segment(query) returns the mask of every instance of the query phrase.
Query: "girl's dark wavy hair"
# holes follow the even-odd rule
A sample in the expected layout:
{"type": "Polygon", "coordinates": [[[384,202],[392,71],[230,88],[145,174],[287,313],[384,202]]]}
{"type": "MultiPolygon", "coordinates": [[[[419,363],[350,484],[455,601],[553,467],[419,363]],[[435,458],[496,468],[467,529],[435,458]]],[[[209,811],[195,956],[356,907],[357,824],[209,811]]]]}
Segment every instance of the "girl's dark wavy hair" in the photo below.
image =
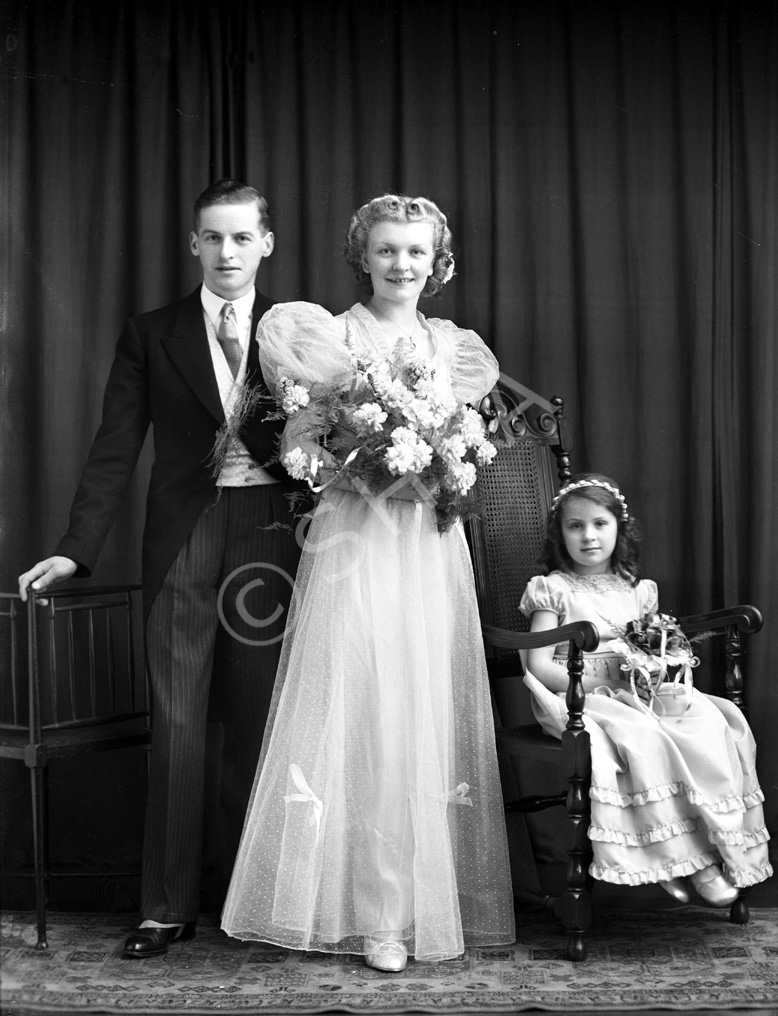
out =
{"type": "Polygon", "coordinates": [[[418,222],[429,222],[433,228],[434,257],[432,273],[427,280],[421,296],[439,296],[445,287],[445,276],[454,259],[452,251],[452,236],[447,224],[447,218],[434,202],[424,197],[413,198],[404,195],[388,194],[372,199],[355,211],[352,215],[347,232],[344,254],[361,288],[369,295],[374,294],[371,276],[364,270],[362,258],[366,255],[370,230],[379,222],[411,223],[418,222]]]}
{"type": "MultiPolygon", "coordinates": [[[[548,515],[545,543],[540,562],[547,574],[556,569],[570,574],[574,571],[572,561],[567,551],[562,530],[562,519],[564,507],[569,498],[578,498],[589,501],[611,512],[616,518],[618,525],[618,534],[611,562],[614,573],[636,586],[640,579],[638,542],[642,539],[636,519],[630,514],[626,521],[622,517],[622,504],[610,491],[598,486],[579,487],[562,497],[548,515]]],[[[572,483],[589,480],[598,480],[619,489],[615,480],[603,474],[589,472],[576,475],[568,482],[572,483]]]]}

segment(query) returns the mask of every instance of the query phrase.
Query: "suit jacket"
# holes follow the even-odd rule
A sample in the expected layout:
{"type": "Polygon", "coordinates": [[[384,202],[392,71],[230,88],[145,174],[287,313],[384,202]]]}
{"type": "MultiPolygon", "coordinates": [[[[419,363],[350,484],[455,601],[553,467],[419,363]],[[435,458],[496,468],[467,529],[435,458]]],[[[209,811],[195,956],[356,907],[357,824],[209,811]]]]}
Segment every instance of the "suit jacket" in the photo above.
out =
{"type": "MultiPolygon", "coordinates": [[[[102,422],[95,437],[72,505],[69,528],[55,552],[77,561],[80,577],[91,573],[132,477],[149,425],[153,425],[154,458],[147,500],[143,547],[143,588],[146,613],[167,571],[205,508],[217,495],[208,460],[224,416],[212,363],[199,288],[183,300],[128,320],[117,345],[115,357],[105,389],[102,422]]],[[[283,421],[265,422],[261,406],[246,422],[240,434],[253,458],[280,479],[289,477],[278,463],[270,464],[283,421]]],[[[247,383],[255,387],[264,384],[259,364],[257,343],[252,335],[248,357],[247,383]]],[[[252,327],[255,336],[259,319],[273,304],[257,290],[253,308],[252,327]]]]}

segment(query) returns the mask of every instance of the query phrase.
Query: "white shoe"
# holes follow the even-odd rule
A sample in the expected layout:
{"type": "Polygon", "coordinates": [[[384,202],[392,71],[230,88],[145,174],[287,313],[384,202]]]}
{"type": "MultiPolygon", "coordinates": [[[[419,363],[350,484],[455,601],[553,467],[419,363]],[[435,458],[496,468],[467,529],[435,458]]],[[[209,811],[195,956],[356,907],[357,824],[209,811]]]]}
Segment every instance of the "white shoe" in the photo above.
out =
{"type": "Polygon", "coordinates": [[[713,906],[722,907],[731,905],[739,896],[739,890],[725,878],[719,866],[715,864],[688,876],[694,888],[703,901],[713,906]]]}
{"type": "Polygon", "coordinates": [[[675,878],[667,881],[661,881],[658,883],[661,888],[676,899],[685,904],[690,902],[691,898],[690,893],[683,880],[679,878],[675,878]]]}
{"type": "Polygon", "coordinates": [[[396,939],[382,939],[366,936],[363,942],[365,953],[365,961],[367,965],[375,969],[386,972],[400,972],[406,968],[408,955],[407,949],[403,942],[396,939]]]}

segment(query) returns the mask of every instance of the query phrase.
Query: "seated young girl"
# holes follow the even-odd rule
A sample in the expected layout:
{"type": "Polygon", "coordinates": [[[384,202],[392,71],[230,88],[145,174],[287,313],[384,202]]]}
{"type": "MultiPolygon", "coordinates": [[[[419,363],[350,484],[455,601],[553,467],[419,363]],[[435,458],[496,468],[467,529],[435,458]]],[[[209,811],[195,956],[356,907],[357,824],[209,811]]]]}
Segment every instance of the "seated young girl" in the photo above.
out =
{"type": "MultiPolygon", "coordinates": [[[[600,633],[599,651],[585,655],[584,689],[586,693],[584,719],[592,743],[591,824],[589,832],[594,856],[589,873],[599,880],[630,885],[657,883],[682,902],[690,902],[693,888],[701,901],[714,906],[728,906],[738,897],[738,889],[761,882],[771,876],[762,806],[763,797],[755,771],[755,742],[742,712],[728,700],[667,683],[655,697],[631,681],[629,672],[621,668],[625,659],[608,644],[619,628],[657,608],[657,585],[639,575],[636,523],[613,479],[587,472],[566,485],[552,503],[542,563],[549,573],[530,579],[519,609],[530,618],[532,632],[545,631],[579,619],[592,621],[600,633]]],[[[559,737],[566,726],[567,643],[528,651],[526,683],[532,692],[535,714],[546,731],[559,737]]]]}

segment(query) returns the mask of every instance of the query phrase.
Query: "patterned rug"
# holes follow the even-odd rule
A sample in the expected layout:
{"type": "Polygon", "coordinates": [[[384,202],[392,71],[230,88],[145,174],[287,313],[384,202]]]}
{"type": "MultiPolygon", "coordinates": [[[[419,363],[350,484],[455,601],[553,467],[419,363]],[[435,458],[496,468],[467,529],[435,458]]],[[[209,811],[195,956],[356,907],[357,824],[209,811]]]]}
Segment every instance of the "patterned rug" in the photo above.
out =
{"type": "Polygon", "coordinates": [[[462,959],[436,964],[411,962],[403,974],[382,974],[367,968],[359,957],[300,953],[228,939],[212,921],[200,922],[196,939],[176,946],[165,956],[138,962],[121,958],[122,943],[134,926],[119,915],[50,914],[49,952],[36,952],[33,914],[5,913],[1,920],[3,1014],[40,1012],[156,1014],[184,1011],[189,1014],[303,1014],[332,1012],[393,1014],[402,1012],[445,1013],[515,1012],[530,1009],[562,1011],[600,1010],[768,1008],[778,1000],[778,910],[753,909],[748,926],[731,926],[727,913],[691,907],[650,913],[616,909],[596,913],[586,962],[574,965],[563,958],[563,942],[557,922],[538,907],[518,912],[517,942],[508,948],[472,948],[462,959]]]}

